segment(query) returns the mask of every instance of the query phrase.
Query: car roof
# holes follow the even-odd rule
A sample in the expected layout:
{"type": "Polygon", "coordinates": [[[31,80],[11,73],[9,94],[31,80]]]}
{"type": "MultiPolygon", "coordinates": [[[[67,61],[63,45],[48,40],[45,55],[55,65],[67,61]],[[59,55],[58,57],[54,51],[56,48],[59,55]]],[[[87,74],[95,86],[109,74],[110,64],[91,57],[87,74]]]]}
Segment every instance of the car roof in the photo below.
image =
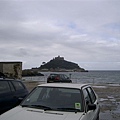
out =
{"type": "Polygon", "coordinates": [[[81,89],[83,87],[88,86],[90,86],[86,84],[82,84],[72,83],[48,83],[44,84],[41,84],[37,86],[40,87],[38,86],[51,87],[57,87],[70,88],[74,88],[81,89]]]}
{"type": "Polygon", "coordinates": [[[4,78],[0,78],[0,81],[20,81],[22,80],[14,79],[4,78]]]}
{"type": "Polygon", "coordinates": [[[49,75],[65,75],[67,74],[62,74],[56,73],[52,73],[49,75]]]}

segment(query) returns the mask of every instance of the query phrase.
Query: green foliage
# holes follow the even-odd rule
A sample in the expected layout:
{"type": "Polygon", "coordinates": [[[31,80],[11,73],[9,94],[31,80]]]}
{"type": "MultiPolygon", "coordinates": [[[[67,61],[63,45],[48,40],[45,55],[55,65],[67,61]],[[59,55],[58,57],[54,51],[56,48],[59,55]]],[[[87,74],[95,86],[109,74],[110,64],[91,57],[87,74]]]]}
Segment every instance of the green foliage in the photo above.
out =
{"type": "Polygon", "coordinates": [[[22,71],[22,75],[23,77],[30,76],[45,76],[37,71],[28,70],[24,70],[22,71]]]}

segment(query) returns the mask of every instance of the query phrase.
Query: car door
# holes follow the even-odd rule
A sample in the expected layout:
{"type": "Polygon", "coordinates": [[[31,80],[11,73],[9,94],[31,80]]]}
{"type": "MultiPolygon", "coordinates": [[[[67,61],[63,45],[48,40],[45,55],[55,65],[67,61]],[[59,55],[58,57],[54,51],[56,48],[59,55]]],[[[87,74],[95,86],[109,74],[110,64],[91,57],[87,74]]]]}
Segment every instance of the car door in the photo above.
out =
{"type": "Polygon", "coordinates": [[[91,101],[91,103],[96,105],[96,109],[91,111],[93,115],[92,114],[92,119],[95,120],[99,117],[98,113],[99,115],[99,108],[100,110],[99,106],[99,102],[97,96],[91,87],[88,87],[87,90],[89,94],[91,101]]]}
{"type": "Polygon", "coordinates": [[[16,100],[16,104],[19,104],[22,100],[28,93],[27,89],[25,87],[22,82],[18,81],[12,81],[12,83],[15,89],[14,97],[16,100]]]}
{"type": "Polygon", "coordinates": [[[13,93],[12,92],[9,84],[8,81],[4,80],[3,80],[1,81],[0,82],[0,113],[2,113],[12,108],[13,104],[14,104],[13,99],[13,93]]]}
{"type": "Polygon", "coordinates": [[[98,113],[96,113],[100,110],[98,110],[99,108],[98,107],[98,103],[97,98],[94,92],[91,87],[87,87],[83,89],[83,93],[85,101],[86,117],[87,119],[92,120],[96,120],[98,113]],[[89,104],[96,104],[97,108],[94,110],[89,110],[88,107],[89,104]]]}

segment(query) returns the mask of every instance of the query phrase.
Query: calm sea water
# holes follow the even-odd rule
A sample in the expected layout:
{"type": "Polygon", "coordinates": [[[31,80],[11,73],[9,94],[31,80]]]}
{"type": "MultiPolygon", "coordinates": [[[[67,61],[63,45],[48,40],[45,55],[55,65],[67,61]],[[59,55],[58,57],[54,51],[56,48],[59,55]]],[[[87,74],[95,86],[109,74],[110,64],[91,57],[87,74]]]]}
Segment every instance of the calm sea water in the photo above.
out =
{"type": "MultiPolygon", "coordinates": [[[[120,71],[90,71],[88,72],[59,72],[60,73],[61,73],[65,74],[71,78],[73,82],[82,83],[111,83],[120,84],[120,71]]],[[[47,78],[48,77],[50,73],[52,73],[54,72],[41,72],[43,75],[44,73],[44,76],[34,77],[24,77],[23,79],[27,80],[34,81],[46,82],[47,78]]],[[[56,72],[53,73],[58,73],[58,72],[56,72]]]]}

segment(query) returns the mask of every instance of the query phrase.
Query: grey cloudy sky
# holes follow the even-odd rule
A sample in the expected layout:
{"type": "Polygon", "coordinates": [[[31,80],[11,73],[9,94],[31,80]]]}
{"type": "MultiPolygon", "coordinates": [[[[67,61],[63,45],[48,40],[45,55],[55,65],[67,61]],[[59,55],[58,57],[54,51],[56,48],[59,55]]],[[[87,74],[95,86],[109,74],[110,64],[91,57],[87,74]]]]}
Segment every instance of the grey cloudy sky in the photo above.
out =
{"type": "Polygon", "coordinates": [[[23,61],[23,69],[35,67],[39,67],[43,62],[47,62],[53,58],[59,55],[65,58],[65,60],[71,61],[76,63],[80,66],[88,70],[120,70],[120,0],[0,0],[0,61],[23,61]]]}

